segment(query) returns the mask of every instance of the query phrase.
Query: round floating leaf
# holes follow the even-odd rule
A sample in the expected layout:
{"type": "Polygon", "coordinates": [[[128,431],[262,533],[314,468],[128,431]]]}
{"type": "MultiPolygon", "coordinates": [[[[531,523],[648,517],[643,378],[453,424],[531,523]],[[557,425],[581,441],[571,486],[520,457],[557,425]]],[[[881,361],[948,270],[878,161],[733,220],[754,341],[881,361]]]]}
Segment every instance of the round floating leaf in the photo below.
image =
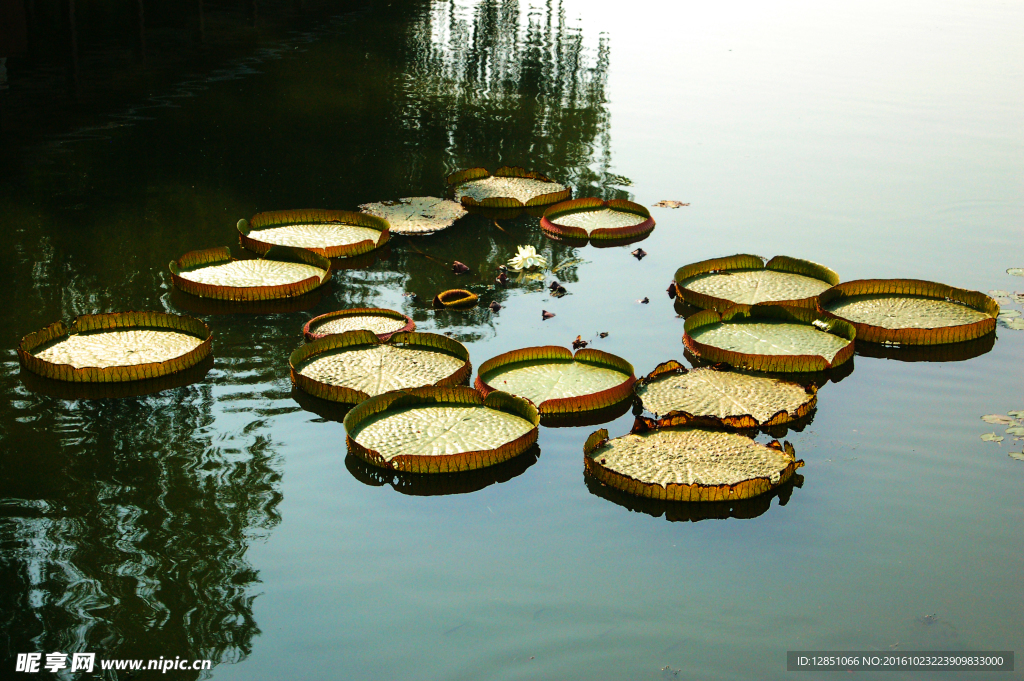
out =
{"type": "Polygon", "coordinates": [[[809,261],[783,256],[777,256],[768,261],[756,255],[742,254],[707,260],[682,267],[675,273],[676,293],[681,300],[701,308],[722,311],[734,305],[777,304],[814,308],[818,294],[839,282],[839,276],[829,268],[809,261]]]}
{"type": "Polygon", "coordinates": [[[455,199],[464,205],[488,208],[521,208],[525,206],[543,206],[563,201],[571,197],[571,190],[538,173],[530,172],[518,167],[501,167],[492,175],[484,168],[475,168],[457,172],[447,178],[448,184],[454,188],[455,199]]]}
{"type": "Polygon", "coordinates": [[[607,485],[641,497],[686,502],[725,501],[755,497],[785,483],[804,462],[796,460],[791,444],[780,445],[777,440],[766,446],[737,433],[683,427],[679,428],[662,428],[609,440],[607,431],[603,429],[591,435],[584,448],[585,471],[607,485]]]}
{"type": "Polygon", "coordinates": [[[1024,268],[1010,268],[1006,270],[1007,274],[1014,276],[1024,276],[1024,268]]]}
{"type": "Polygon", "coordinates": [[[733,371],[723,371],[708,367],[688,371],[676,361],[660,364],[650,375],[638,381],[635,391],[646,410],[663,417],[662,424],[679,425],[697,420],[712,418],[732,427],[751,428],[779,425],[795,421],[809,414],[816,405],[816,388],[773,378],[748,375],[733,371]]]}
{"type": "Polygon", "coordinates": [[[1024,436],[1024,426],[1014,426],[1006,429],[1005,433],[1018,437],[1024,436]]]}
{"type": "Polygon", "coordinates": [[[468,309],[476,306],[478,302],[478,296],[470,291],[459,289],[454,289],[441,292],[433,299],[432,304],[434,308],[468,309]]]}
{"type": "Polygon", "coordinates": [[[839,320],[826,320],[810,309],[776,305],[740,305],[728,309],[721,314],[713,310],[704,310],[688,318],[685,323],[684,344],[689,351],[706,362],[724,362],[739,368],[776,373],[824,371],[847,361],[853,356],[855,331],[851,325],[839,320]]]}
{"type": "Polygon", "coordinates": [[[991,414],[980,417],[984,422],[992,424],[1007,425],[1015,425],[1014,419],[1009,416],[1001,414],[991,414]]]}
{"type": "Polygon", "coordinates": [[[418,473],[448,473],[478,469],[508,460],[527,450],[537,440],[539,417],[536,408],[527,401],[502,392],[493,392],[485,398],[477,391],[467,387],[458,386],[449,388],[423,388],[391,392],[368,399],[350,411],[345,420],[349,453],[379,467],[418,473]]]}
{"type": "Polygon", "coordinates": [[[818,311],[831,318],[847,321],[855,327],[858,340],[877,343],[896,343],[904,345],[930,345],[966,341],[986,335],[994,329],[1000,306],[991,298],[980,292],[960,289],[929,281],[906,279],[860,280],[838,284],[818,297],[818,311]]]}
{"type": "Polygon", "coordinates": [[[566,239],[628,241],[647,234],[654,229],[655,223],[648,210],[644,206],[625,200],[604,201],[597,198],[584,198],[559,203],[547,209],[540,223],[543,230],[547,233],[566,239]]]}
{"type": "Polygon", "coordinates": [[[339,402],[356,404],[370,397],[390,391],[425,386],[453,386],[465,382],[471,371],[468,350],[458,342],[444,336],[428,333],[400,332],[383,341],[369,331],[357,330],[328,336],[311,342],[295,350],[290,357],[291,376],[295,386],[319,398],[339,402]]]}
{"type": "Polygon", "coordinates": [[[994,298],[999,297],[1006,297],[1010,295],[1010,293],[1006,291],[1002,290],[992,290],[988,292],[988,295],[994,298]]]}
{"type": "Polygon", "coordinates": [[[1002,321],[1011,319],[1021,317],[1021,312],[1012,309],[1010,310],[1000,311],[997,319],[1002,321]]]}
{"type": "Polygon", "coordinates": [[[387,221],[373,215],[349,211],[308,209],[304,210],[276,211],[257,214],[251,221],[239,220],[237,224],[241,246],[262,255],[275,246],[284,246],[307,249],[329,258],[347,258],[364,254],[384,246],[389,240],[389,226],[387,221]]]}
{"type": "Polygon", "coordinates": [[[1010,319],[1003,322],[1005,327],[1014,330],[1024,330],[1024,319],[1020,318],[1016,318],[1014,319],[1010,319]]]}
{"type": "Polygon", "coordinates": [[[1024,418],[1024,410],[1013,410],[1015,411],[1010,411],[1009,410],[1008,415],[1015,418],[1024,418]]]}
{"type": "Polygon", "coordinates": [[[206,324],[195,318],[156,312],[123,312],[80,316],[68,328],[60,321],[24,337],[19,345],[18,354],[22,367],[47,378],[64,381],[117,383],[158,378],[196,366],[210,355],[212,348],[212,336],[206,324]]]}
{"type": "Polygon", "coordinates": [[[328,335],[342,333],[355,330],[367,330],[375,334],[382,340],[387,340],[391,335],[400,331],[415,331],[415,324],[411,318],[397,311],[380,308],[352,308],[331,312],[311,319],[303,326],[303,333],[306,340],[311,341],[328,335]]]}
{"type": "Polygon", "coordinates": [[[1004,440],[1003,436],[996,435],[995,433],[987,433],[980,436],[983,441],[1000,442],[1004,440]]]}
{"type": "Polygon", "coordinates": [[[630,397],[635,379],[632,365],[621,358],[601,351],[588,348],[577,351],[575,356],[566,348],[555,346],[544,346],[519,349],[499,355],[483,363],[480,367],[475,385],[483,393],[500,390],[526,398],[538,406],[541,414],[566,414],[592,411],[615,405],[630,397]]]}
{"type": "Polygon", "coordinates": [[[1010,458],[1021,461],[1024,461],[1024,452],[1013,452],[1009,453],[1010,458]]]}
{"type": "Polygon", "coordinates": [[[326,257],[310,250],[283,246],[274,246],[259,259],[239,260],[232,258],[227,247],[188,252],[169,265],[174,286],[187,293],[200,297],[243,302],[261,301],[301,296],[325,284],[331,277],[331,263],[326,257]]]}
{"type": "Polygon", "coordinates": [[[358,206],[363,212],[380,218],[388,222],[391,233],[407,235],[429,235],[448,228],[457,220],[465,216],[467,212],[459,203],[435,197],[409,197],[396,200],[363,204],[358,206]]]}

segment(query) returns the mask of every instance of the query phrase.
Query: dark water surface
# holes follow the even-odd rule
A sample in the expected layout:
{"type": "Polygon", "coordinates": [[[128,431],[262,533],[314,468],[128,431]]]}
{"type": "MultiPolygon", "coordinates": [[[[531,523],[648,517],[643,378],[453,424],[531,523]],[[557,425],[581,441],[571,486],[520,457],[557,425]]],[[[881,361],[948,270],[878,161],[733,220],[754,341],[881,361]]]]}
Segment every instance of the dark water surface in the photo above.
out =
{"type": "MultiPolygon", "coordinates": [[[[475,367],[494,354],[529,345],[567,345],[578,335],[631,361],[640,375],[682,354],[682,323],[664,290],[678,265],[737,252],[805,257],[833,267],[844,278],[914,276],[979,290],[1024,288],[1006,269],[1024,266],[1024,124],[1024,10],[1006,3],[741,4],[520,3],[488,0],[473,4],[419,1],[277,6],[253,17],[248,2],[216,6],[203,39],[154,17],[147,63],[133,61],[133,30],[83,33],[77,86],[53,94],[74,70],[37,54],[9,60],[11,89],[0,94],[5,131],[0,202],[3,386],[0,416],[0,652],[5,678],[16,652],[96,652],[102,658],[211,658],[217,679],[784,679],[786,650],[1024,650],[1024,463],[1008,457],[1022,442],[983,443],[981,415],[1023,408],[1024,333],[1003,328],[961,362],[908,361],[858,354],[851,374],[823,387],[812,423],[786,435],[806,464],[796,485],[736,508],[657,506],[618,496],[583,478],[582,446],[593,427],[541,428],[538,450],[491,474],[434,483],[392,478],[347,458],[339,415],[294,399],[286,365],[306,319],[342,307],[372,305],[403,310],[425,331],[450,332],[469,347],[475,367]],[[136,399],[68,400],[32,392],[21,381],[15,350],[20,337],[59,318],[124,309],[190,310],[171,290],[167,262],[191,249],[237,244],[234,222],[258,211],[300,207],[352,208],[367,201],[440,193],[445,175],[461,167],[523,165],[574,185],[577,195],[690,202],[678,210],[652,209],[658,223],[639,262],[627,248],[574,248],[548,240],[529,215],[498,223],[473,215],[440,235],[396,239],[375,263],[337,273],[328,293],[308,311],[259,315],[200,313],[215,333],[215,365],[200,383],[136,399]],[[530,243],[560,271],[497,292],[488,287],[495,268],[530,243]],[[443,289],[469,285],[502,311],[433,312],[423,303],[443,289]],[[543,287],[556,277],[570,292],[556,300],[543,287]],[[443,264],[454,259],[474,269],[458,278],[443,264]],[[56,79],[32,90],[27,72],[56,79]]],[[[630,414],[605,425],[614,437],[629,430],[630,414]]]]}

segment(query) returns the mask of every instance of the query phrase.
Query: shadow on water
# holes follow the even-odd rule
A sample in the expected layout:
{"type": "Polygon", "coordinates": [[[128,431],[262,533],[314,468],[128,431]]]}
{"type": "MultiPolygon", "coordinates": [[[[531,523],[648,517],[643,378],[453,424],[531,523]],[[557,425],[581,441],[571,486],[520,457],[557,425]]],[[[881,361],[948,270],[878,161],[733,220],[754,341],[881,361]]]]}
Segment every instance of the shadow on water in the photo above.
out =
{"type": "Polygon", "coordinates": [[[588,490],[593,494],[634,512],[647,514],[656,518],[663,517],[670,522],[695,522],[712,519],[751,519],[761,516],[769,510],[773,499],[778,498],[778,506],[786,506],[795,488],[803,486],[804,476],[795,473],[787,482],[768,493],[749,499],[731,502],[686,503],[680,502],[667,502],[634,496],[608,486],[585,473],[584,478],[588,490]]]}
{"type": "Polygon", "coordinates": [[[985,354],[993,349],[996,339],[996,333],[994,332],[979,338],[964,342],[927,346],[896,346],[856,341],[854,354],[862,356],[910,362],[956,362],[969,360],[985,354]]]}
{"type": "Polygon", "coordinates": [[[399,472],[373,466],[353,455],[345,455],[345,465],[354,478],[369,486],[380,487],[390,484],[396,491],[413,496],[432,496],[465,494],[478,491],[494,484],[506,482],[522,474],[540,458],[540,449],[535,445],[527,451],[514,458],[496,465],[480,469],[460,473],[442,474],[419,474],[399,472]]]}
{"type": "MultiPolygon", "coordinates": [[[[0,597],[5,651],[95,652],[100,659],[167,656],[235,663],[248,657],[259,631],[252,612],[259,575],[245,557],[251,544],[267,536],[280,522],[282,459],[272,432],[275,416],[299,409],[289,398],[286,360],[308,316],[343,307],[379,305],[383,296],[413,293],[401,304],[408,314],[466,341],[494,335],[494,314],[484,307],[465,312],[429,311],[435,293],[457,286],[481,291],[483,300],[505,302],[513,288],[544,291],[544,278],[495,287],[496,270],[524,243],[536,246],[566,283],[576,282],[576,249],[544,239],[529,212],[506,220],[474,214],[425,242],[395,239],[389,251],[338,270],[323,297],[253,315],[172,291],[166,262],[188,251],[237,242],[236,221],[262,210],[320,206],[350,210],[367,201],[443,193],[446,174],[469,166],[525,165],[575,187],[579,195],[628,199],[629,180],[612,174],[606,88],[610,51],[606,38],[590,49],[557,1],[526,13],[516,2],[485,0],[466,10],[455,3],[393,0],[389,3],[266,0],[256,3],[193,3],[187,12],[153,3],[76,4],[71,0],[36,0],[27,22],[27,51],[8,59],[9,89],[0,94],[0,118],[20,144],[0,146],[18,175],[0,187],[0,227],[12,243],[1,255],[0,281],[9,302],[0,332],[10,350],[21,336],[56,319],[119,309],[179,308],[206,317],[215,335],[215,364],[200,384],[115,400],[54,399],[22,387],[11,350],[0,380],[10,398],[0,403],[0,597]],[[473,270],[457,277],[448,265],[457,258],[473,270]]],[[[413,495],[468,493],[516,477],[538,460],[536,449],[497,467],[460,476],[389,477],[347,461],[357,479],[413,495]]]]}

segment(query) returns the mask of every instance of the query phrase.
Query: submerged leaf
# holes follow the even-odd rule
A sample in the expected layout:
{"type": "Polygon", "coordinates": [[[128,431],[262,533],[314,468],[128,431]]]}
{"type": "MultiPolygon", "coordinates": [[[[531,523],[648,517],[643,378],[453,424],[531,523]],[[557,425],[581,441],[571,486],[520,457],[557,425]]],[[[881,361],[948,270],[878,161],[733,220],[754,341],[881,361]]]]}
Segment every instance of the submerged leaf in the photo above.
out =
{"type": "Polygon", "coordinates": [[[409,197],[397,200],[363,204],[358,207],[363,212],[386,220],[390,225],[391,233],[411,235],[429,235],[449,227],[457,220],[465,216],[468,212],[458,203],[434,197],[409,197]]]}

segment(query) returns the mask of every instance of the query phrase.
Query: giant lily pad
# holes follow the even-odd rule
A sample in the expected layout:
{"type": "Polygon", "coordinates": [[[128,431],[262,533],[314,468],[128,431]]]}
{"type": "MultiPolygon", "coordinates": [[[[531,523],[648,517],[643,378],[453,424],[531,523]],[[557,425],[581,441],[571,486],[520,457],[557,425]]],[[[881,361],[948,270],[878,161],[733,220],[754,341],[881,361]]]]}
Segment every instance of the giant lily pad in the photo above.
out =
{"type": "Polygon", "coordinates": [[[185,292],[199,297],[246,302],[301,296],[327,283],[331,275],[331,263],[326,257],[305,249],[275,246],[258,259],[239,260],[232,258],[228,247],[223,247],[189,252],[169,265],[174,286],[185,292]]]}
{"type": "Polygon", "coordinates": [[[393,334],[400,331],[415,331],[415,323],[411,318],[397,311],[380,308],[351,308],[327,313],[309,320],[303,327],[304,338],[311,341],[330,335],[356,330],[368,330],[375,334],[382,340],[386,340],[393,334]]]}
{"type": "Polygon", "coordinates": [[[682,267],[676,272],[675,279],[678,297],[686,302],[701,308],[722,311],[734,305],[778,304],[814,308],[817,295],[840,282],[838,275],[829,268],[809,261],[779,255],[766,262],[759,256],[742,254],[707,260],[682,267]]]}
{"type": "Polygon", "coordinates": [[[545,232],[559,237],[582,240],[629,242],[654,230],[655,223],[648,210],[644,206],[625,200],[604,201],[597,198],[583,198],[558,203],[547,209],[540,223],[545,232]]]}
{"type": "Polygon", "coordinates": [[[980,292],[960,289],[932,282],[909,279],[886,280],[857,280],[837,285],[818,297],[818,308],[820,313],[830,318],[849,322],[856,330],[858,340],[879,343],[897,343],[903,345],[933,345],[972,340],[994,331],[1000,306],[991,298],[980,292]]]}
{"type": "Polygon", "coordinates": [[[358,207],[365,213],[383,219],[390,225],[390,232],[394,234],[411,235],[429,235],[450,227],[457,220],[465,216],[467,212],[459,203],[435,197],[410,197],[397,200],[363,204],[358,207]]]}
{"type": "Polygon", "coordinates": [[[804,461],[797,461],[791,445],[782,445],[777,441],[764,445],[742,435],[723,431],[684,427],[654,429],[609,440],[607,430],[602,429],[592,434],[584,446],[584,460],[586,473],[608,485],[637,496],[663,500],[691,502],[727,501],[755,497],[786,483],[804,461]]]}
{"type": "Polygon", "coordinates": [[[237,224],[241,246],[260,255],[267,253],[273,246],[285,246],[308,249],[328,258],[347,258],[367,253],[385,245],[389,239],[389,225],[387,221],[373,215],[350,211],[310,209],[266,212],[255,215],[251,221],[239,220],[237,224]]]}
{"type": "Polygon", "coordinates": [[[816,404],[816,388],[778,379],[751,375],[707,367],[689,371],[676,361],[670,361],[660,365],[649,375],[637,382],[635,390],[645,409],[662,417],[662,423],[676,425],[707,419],[719,420],[726,425],[739,428],[754,428],[779,425],[797,421],[811,412],[816,404]]]}
{"type": "Polygon", "coordinates": [[[478,296],[472,292],[462,289],[447,290],[436,295],[432,302],[433,308],[467,309],[475,307],[478,302],[478,296]]]}
{"type": "Polygon", "coordinates": [[[356,330],[328,336],[311,342],[295,350],[289,358],[292,380],[297,387],[319,398],[339,402],[355,404],[370,397],[390,391],[423,386],[451,386],[466,382],[471,370],[468,351],[458,342],[444,336],[430,333],[400,332],[383,341],[370,331],[356,330]]]}
{"type": "Polygon", "coordinates": [[[504,353],[485,362],[480,366],[475,385],[484,394],[499,390],[524,397],[537,405],[541,414],[567,414],[592,411],[615,405],[630,397],[635,379],[632,365],[615,355],[588,348],[577,351],[575,356],[565,348],[556,346],[526,348],[504,353]]]}
{"type": "Polygon", "coordinates": [[[735,367],[775,373],[824,371],[847,361],[853,356],[855,332],[851,325],[841,320],[826,319],[809,309],[778,305],[737,305],[721,313],[707,309],[688,318],[685,323],[684,345],[694,354],[707,362],[725,362],[735,367]]]}
{"type": "Polygon", "coordinates": [[[212,348],[211,333],[206,324],[195,318],[156,312],[122,312],[79,316],[68,328],[61,321],[23,337],[17,351],[22,367],[46,378],[64,381],[114,383],[152,379],[183,371],[197,365],[210,355],[212,348]]]}
{"type": "Polygon", "coordinates": [[[526,400],[496,390],[485,398],[477,391],[463,386],[446,388],[433,387],[396,391],[373,397],[356,406],[344,419],[349,453],[379,467],[418,473],[449,473],[478,469],[506,461],[526,451],[537,440],[539,419],[537,409],[526,400]]]}
{"type": "Polygon", "coordinates": [[[447,178],[447,183],[454,188],[455,199],[467,207],[501,208],[510,209],[553,204],[570,198],[572,190],[538,173],[530,172],[518,167],[501,167],[492,176],[486,169],[476,168],[455,172],[447,178]]]}

